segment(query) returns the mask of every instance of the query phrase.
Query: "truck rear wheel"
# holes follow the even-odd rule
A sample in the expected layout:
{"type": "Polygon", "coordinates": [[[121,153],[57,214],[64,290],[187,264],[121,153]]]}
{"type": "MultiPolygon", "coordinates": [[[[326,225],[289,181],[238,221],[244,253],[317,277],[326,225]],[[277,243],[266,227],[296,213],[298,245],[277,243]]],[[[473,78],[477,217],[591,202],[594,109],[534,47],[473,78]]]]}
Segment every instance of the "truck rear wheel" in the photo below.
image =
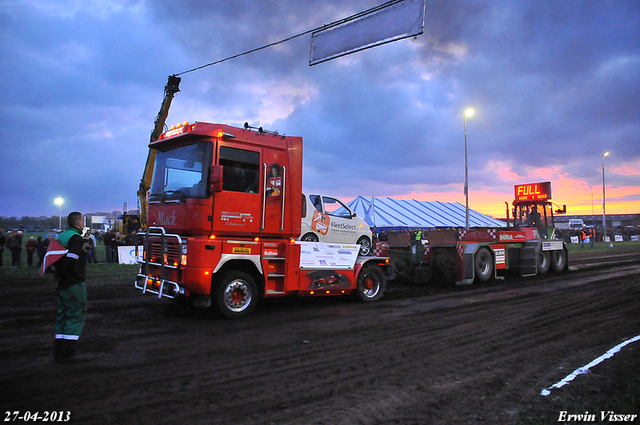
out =
{"type": "Polygon", "coordinates": [[[493,274],[493,258],[491,254],[487,248],[481,248],[475,255],[474,261],[475,275],[475,279],[479,282],[484,283],[490,280],[493,274]]]}
{"type": "Polygon", "coordinates": [[[541,251],[539,256],[538,265],[538,275],[545,275],[549,270],[551,265],[551,261],[549,252],[547,251],[541,251]]]}
{"type": "Polygon", "coordinates": [[[353,293],[356,299],[363,302],[369,302],[378,300],[382,297],[386,288],[386,279],[382,270],[376,265],[364,265],[359,274],[357,280],[357,287],[353,293]]]}
{"type": "Polygon", "coordinates": [[[258,288],[252,276],[246,272],[238,271],[231,271],[224,274],[216,288],[215,293],[217,305],[221,314],[227,318],[234,319],[244,317],[251,313],[256,307],[258,300],[258,288]]]}
{"type": "Polygon", "coordinates": [[[562,250],[552,251],[551,256],[551,268],[554,272],[559,273],[564,271],[567,265],[567,253],[563,248],[562,250]]]}

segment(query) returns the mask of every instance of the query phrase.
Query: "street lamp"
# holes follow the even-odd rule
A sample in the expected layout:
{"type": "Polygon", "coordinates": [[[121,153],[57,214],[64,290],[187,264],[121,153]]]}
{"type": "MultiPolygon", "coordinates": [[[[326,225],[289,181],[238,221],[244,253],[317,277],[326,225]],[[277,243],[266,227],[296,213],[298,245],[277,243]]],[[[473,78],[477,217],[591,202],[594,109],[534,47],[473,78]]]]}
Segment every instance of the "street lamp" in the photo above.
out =
{"type": "Polygon", "coordinates": [[[605,165],[604,158],[609,155],[609,151],[602,153],[602,167],[603,189],[603,232],[604,230],[603,242],[605,241],[606,233],[606,211],[605,207],[606,203],[605,179],[605,165]]]}
{"type": "Polygon", "coordinates": [[[57,197],[54,201],[55,204],[59,206],[60,210],[59,221],[59,230],[62,230],[61,225],[61,207],[63,203],[63,199],[59,197],[57,197]]]}
{"type": "Polygon", "coordinates": [[[469,192],[468,183],[468,168],[467,145],[467,117],[471,117],[474,113],[474,109],[466,109],[464,116],[465,140],[465,183],[464,190],[466,201],[466,230],[470,229],[469,228],[469,209],[468,190],[469,192]]]}

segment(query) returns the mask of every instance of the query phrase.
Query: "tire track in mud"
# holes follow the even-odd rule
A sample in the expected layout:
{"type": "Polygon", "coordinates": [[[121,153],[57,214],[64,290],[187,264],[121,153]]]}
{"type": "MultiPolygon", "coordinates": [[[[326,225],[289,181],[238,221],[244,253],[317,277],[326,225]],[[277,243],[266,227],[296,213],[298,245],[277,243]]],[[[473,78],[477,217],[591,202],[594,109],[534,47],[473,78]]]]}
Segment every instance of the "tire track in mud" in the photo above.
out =
{"type": "MultiPolygon", "coordinates": [[[[276,303],[239,322],[220,320],[214,315],[183,309],[120,287],[98,289],[91,294],[90,313],[83,360],[75,365],[53,365],[48,357],[50,331],[43,327],[23,337],[11,348],[11,354],[21,353],[23,361],[3,355],[11,370],[2,373],[2,380],[14,393],[1,392],[1,398],[12,403],[10,409],[59,410],[71,404],[77,423],[203,424],[218,423],[338,424],[379,423],[458,423],[480,418],[489,423],[508,423],[509,413],[523,398],[557,381],[559,367],[581,366],[586,358],[620,336],[639,330],[636,318],[640,309],[640,291],[636,267],[612,272],[569,273],[544,280],[477,288],[432,296],[388,301],[366,305],[354,304],[338,299],[276,303]]],[[[11,307],[22,317],[43,317],[42,306],[30,312],[28,299],[11,307]]],[[[20,334],[20,328],[2,332],[3,338],[20,334]]]]}
{"type": "MultiPolygon", "coordinates": [[[[378,416],[381,421],[389,417],[390,413],[414,409],[429,399],[427,391],[407,390],[404,383],[411,381],[412,373],[395,370],[395,377],[385,372],[389,364],[403,362],[413,370],[424,369],[424,363],[432,364],[432,371],[425,370],[420,383],[425,388],[432,386],[446,388],[449,380],[460,385],[472,386],[479,381],[490,381],[492,374],[459,365],[470,356],[487,369],[498,367],[504,363],[517,362],[531,345],[549,345],[558,340],[566,340],[570,332],[583,332],[585,323],[579,320],[576,325],[549,335],[547,324],[557,322],[569,313],[595,317],[594,309],[599,305],[590,305],[588,309],[583,301],[545,294],[492,303],[491,316],[483,318],[482,329],[477,329],[476,323],[466,321],[466,317],[482,318],[487,306],[476,302],[459,309],[426,313],[407,321],[403,313],[368,334],[375,343],[375,351],[362,336],[357,317],[347,328],[338,331],[321,327],[308,337],[322,341],[316,348],[315,343],[303,346],[309,350],[301,350],[299,345],[255,347],[256,357],[242,358],[244,369],[227,374],[215,373],[208,380],[200,381],[199,386],[203,388],[215,386],[219,389],[209,397],[216,400],[213,415],[221,420],[241,421],[236,412],[244,412],[244,419],[249,423],[261,416],[263,407],[251,408],[254,404],[260,406],[269,405],[272,419],[291,420],[291,410],[298,411],[305,419],[290,423],[362,423],[378,416]],[[532,333],[530,321],[525,319],[510,324],[516,310],[535,311],[546,320],[532,333]],[[446,358],[428,355],[417,361],[419,353],[432,353],[439,344],[446,358]],[[353,348],[354,333],[365,347],[353,348]],[[250,402],[224,395],[242,393],[250,402]],[[324,405],[323,401],[332,404],[332,413],[317,407],[324,405]],[[273,394],[281,394],[281,402],[273,404],[273,394]],[[549,298],[555,298],[553,307],[549,308],[549,298]],[[314,414],[314,405],[323,414],[314,414]],[[370,401],[358,404],[360,397],[370,401]],[[361,388],[377,388],[362,392],[361,388]],[[237,386],[240,381],[248,385],[237,386]]],[[[220,364],[212,363],[213,370],[223,370],[223,363],[235,352],[229,348],[227,353],[217,351],[215,355],[221,357],[220,364]]],[[[603,310],[611,306],[606,296],[596,301],[603,310]]],[[[194,379],[193,374],[182,378],[185,383],[194,379]]],[[[196,350],[194,358],[208,352],[200,353],[196,350]]],[[[499,379],[494,385],[505,386],[499,379]]]]}

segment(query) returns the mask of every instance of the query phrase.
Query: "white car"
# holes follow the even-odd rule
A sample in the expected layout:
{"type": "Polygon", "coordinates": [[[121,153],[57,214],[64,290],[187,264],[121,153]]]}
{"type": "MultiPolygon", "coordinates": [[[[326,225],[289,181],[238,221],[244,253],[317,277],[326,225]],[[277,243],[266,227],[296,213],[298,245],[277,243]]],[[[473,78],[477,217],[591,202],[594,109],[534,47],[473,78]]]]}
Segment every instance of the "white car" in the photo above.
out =
{"type": "Polygon", "coordinates": [[[337,243],[360,244],[360,255],[370,255],[372,251],[372,233],[367,223],[337,198],[315,194],[309,195],[303,194],[303,208],[301,241],[337,243]]]}

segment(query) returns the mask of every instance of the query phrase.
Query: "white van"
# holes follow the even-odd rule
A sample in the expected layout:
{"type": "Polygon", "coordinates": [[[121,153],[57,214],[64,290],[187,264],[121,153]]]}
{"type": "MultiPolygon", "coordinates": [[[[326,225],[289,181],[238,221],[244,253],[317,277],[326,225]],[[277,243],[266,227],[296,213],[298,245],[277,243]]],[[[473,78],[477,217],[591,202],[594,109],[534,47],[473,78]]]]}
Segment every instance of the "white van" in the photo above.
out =
{"type": "Polygon", "coordinates": [[[569,222],[569,228],[572,229],[576,229],[580,230],[586,227],[584,221],[581,219],[570,219],[569,222]]]}
{"type": "Polygon", "coordinates": [[[372,233],[367,223],[337,198],[315,194],[309,195],[303,194],[303,206],[301,241],[356,244],[360,244],[360,255],[370,255],[372,251],[372,233]]]}

